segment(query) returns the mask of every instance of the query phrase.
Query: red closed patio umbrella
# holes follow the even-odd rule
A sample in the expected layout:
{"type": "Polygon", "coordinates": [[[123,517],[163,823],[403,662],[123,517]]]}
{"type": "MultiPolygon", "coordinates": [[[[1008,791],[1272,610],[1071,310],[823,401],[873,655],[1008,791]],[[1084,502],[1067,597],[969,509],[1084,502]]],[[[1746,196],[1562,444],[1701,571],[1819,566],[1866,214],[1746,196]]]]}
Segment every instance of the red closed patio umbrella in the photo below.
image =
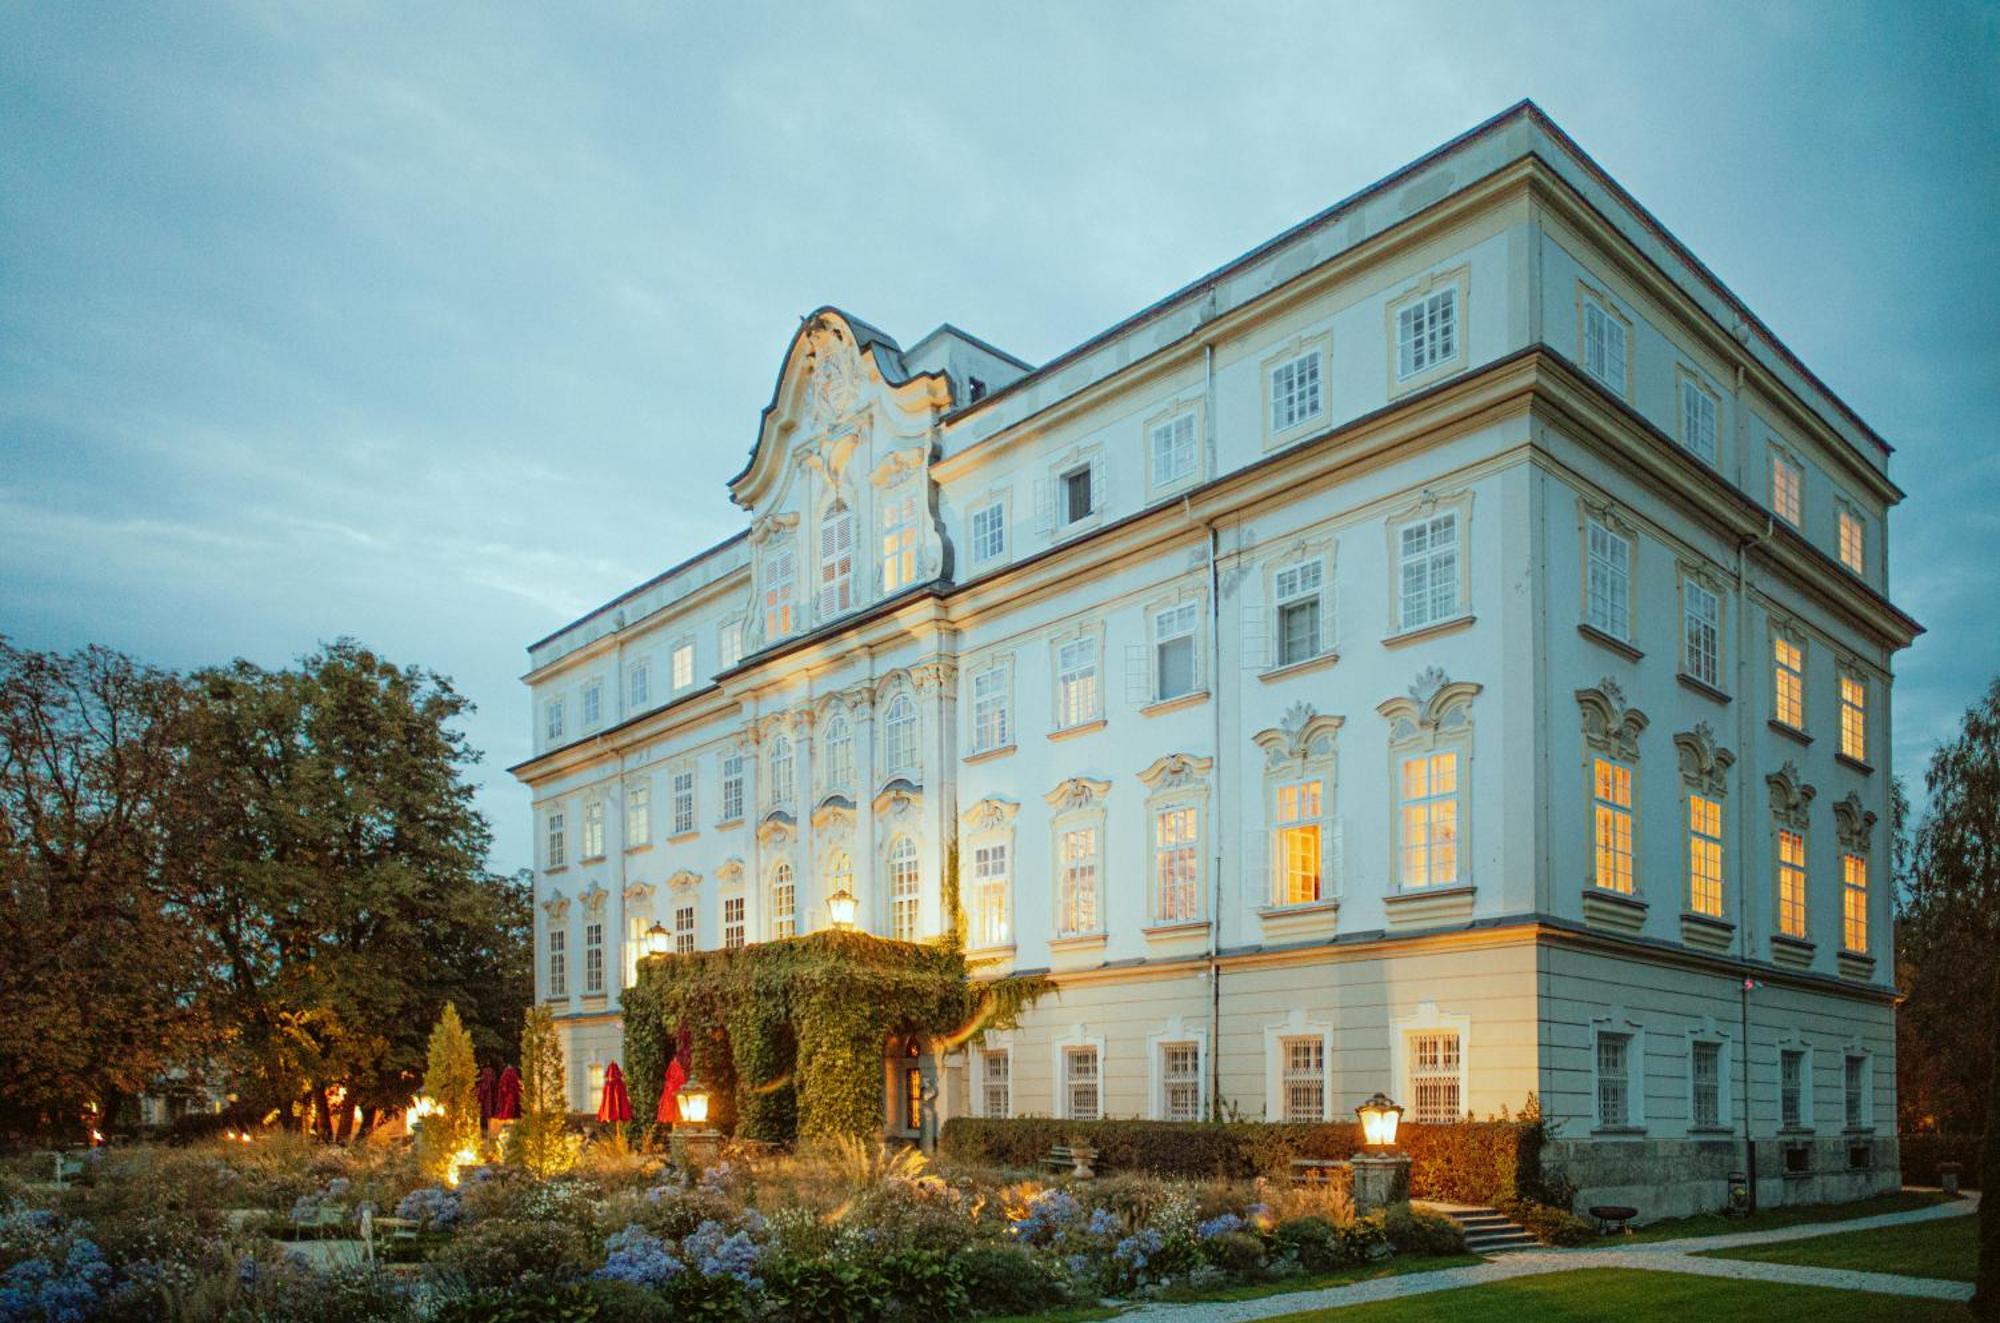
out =
{"type": "Polygon", "coordinates": [[[497,1100],[497,1080],[491,1065],[480,1067],[476,1075],[475,1092],[482,1130],[493,1117],[497,1100]]]}
{"type": "Polygon", "coordinates": [[[501,1121],[517,1120],[520,1116],[521,1080],[517,1069],[509,1064],[503,1071],[496,1086],[493,1119],[501,1121]]]}
{"type": "Polygon", "coordinates": [[[611,1062],[606,1069],[597,1117],[599,1122],[609,1124],[622,1124],[633,1119],[633,1111],[622,1070],[616,1062],[611,1062]]]}

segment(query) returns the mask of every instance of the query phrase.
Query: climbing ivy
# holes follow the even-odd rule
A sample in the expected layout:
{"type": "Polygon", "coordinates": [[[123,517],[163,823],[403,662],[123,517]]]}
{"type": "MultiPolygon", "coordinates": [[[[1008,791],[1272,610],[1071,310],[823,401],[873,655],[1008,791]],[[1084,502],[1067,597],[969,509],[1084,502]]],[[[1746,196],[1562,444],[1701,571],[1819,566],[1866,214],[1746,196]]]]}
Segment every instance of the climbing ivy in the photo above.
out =
{"type": "Polygon", "coordinates": [[[942,1038],[953,1044],[1014,1025],[1018,1015],[1053,986],[1042,976],[974,980],[956,941],[912,944],[837,929],[730,950],[689,953],[643,961],[636,986],[624,995],[625,1053],[636,1115],[650,1123],[681,1028],[689,1032],[695,1073],[712,1091],[711,1124],[744,1138],[774,1142],[877,1133],[883,1122],[882,1069],[884,1045],[892,1037],[942,1038]]]}

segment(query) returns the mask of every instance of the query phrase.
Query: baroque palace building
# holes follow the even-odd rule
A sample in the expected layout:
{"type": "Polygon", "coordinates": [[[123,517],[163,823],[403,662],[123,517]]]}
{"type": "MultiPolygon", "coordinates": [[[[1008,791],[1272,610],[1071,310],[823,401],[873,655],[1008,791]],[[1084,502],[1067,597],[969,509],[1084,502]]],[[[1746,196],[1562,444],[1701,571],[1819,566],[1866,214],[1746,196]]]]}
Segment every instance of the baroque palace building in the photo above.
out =
{"type": "Polygon", "coordinates": [[[1014,1029],[969,1048],[884,1042],[885,1129],[915,1137],[955,1114],[1336,1120],[1381,1088],[1426,1122],[1539,1104],[1561,1127],[1551,1154],[1593,1198],[1627,1194],[1650,1215],[1722,1203],[1727,1176],[1754,1161],[1764,1202],[1851,1195],[1897,1185],[1889,836],[1891,658],[1920,628],[1887,597],[1888,447],[1687,250],[1532,104],[1523,103],[1037,368],[946,324],[907,347],[837,308],[808,316],[786,348],[746,466],[729,484],[748,526],[529,647],[535,755],[513,769],[535,801],[537,996],[556,1009],[580,1109],[621,1050],[620,999],[656,921],[682,952],[778,939],[829,925],[828,896],[852,893],[867,932],[920,941],[945,932],[946,871],[955,859],[971,957],[984,971],[1049,971],[1058,987],[1014,1029]]]}

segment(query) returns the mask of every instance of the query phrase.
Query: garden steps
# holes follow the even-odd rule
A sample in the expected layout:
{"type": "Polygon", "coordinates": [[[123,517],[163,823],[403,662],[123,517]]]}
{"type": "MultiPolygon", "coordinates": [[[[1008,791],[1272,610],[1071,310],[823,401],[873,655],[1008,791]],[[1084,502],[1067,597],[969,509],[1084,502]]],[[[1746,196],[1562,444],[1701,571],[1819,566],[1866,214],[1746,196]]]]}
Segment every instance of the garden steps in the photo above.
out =
{"type": "Polygon", "coordinates": [[[1536,1248],[1540,1244],[1528,1232],[1496,1209],[1476,1206],[1432,1205],[1434,1209],[1452,1218],[1465,1234],[1467,1252],[1484,1255],[1536,1248]]]}

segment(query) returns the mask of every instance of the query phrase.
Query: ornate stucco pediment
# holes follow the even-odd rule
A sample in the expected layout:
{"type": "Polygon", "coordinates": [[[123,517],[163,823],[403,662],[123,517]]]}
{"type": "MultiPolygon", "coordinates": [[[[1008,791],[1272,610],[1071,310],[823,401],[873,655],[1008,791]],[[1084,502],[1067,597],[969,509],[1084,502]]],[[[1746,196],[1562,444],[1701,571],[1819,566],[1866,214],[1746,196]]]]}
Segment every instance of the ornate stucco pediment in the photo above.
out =
{"type": "Polygon", "coordinates": [[[634,881],[627,884],[623,891],[623,900],[627,909],[640,909],[649,906],[656,889],[653,884],[641,881],[634,881]]]}
{"type": "Polygon", "coordinates": [[[856,807],[853,801],[843,794],[832,794],[823,798],[812,814],[811,822],[815,832],[845,831],[851,829],[856,819],[856,807]]]}
{"type": "Polygon", "coordinates": [[[729,856],[716,868],[716,875],[719,883],[726,887],[741,884],[745,873],[745,863],[739,856],[729,856]]]}
{"type": "Polygon", "coordinates": [[[1864,807],[1858,795],[1851,791],[1848,795],[1833,805],[1837,836],[1841,850],[1864,855],[1871,850],[1874,829],[1878,816],[1864,807]]]}
{"type": "Polygon", "coordinates": [[[1302,700],[1290,705],[1278,727],[1261,731],[1252,738],[1264,750],[1267,770],[1292,762],[1300,763],[1329,759],[1333,756],[1335,736],[1345,721],[1340,716],[1318,714],[1311,704],[1302,700]]]}
{"type": "Polygon", "coordinates": [[[678,869],[667,880],[667,885],[672,892],[683,892],[698,887],[702,878],[699,874],[687,869],[678,869]]]}
{"type": "Polygon", "coordinates": [[[608,893],[605,888],[594,881],[577,898],[586,914],[594,917],[602,914],[608,893]]]}
{"type": "Polygon", "coordinates": [[[1809,827],[1809,807],[1816,795],[1816,788],[1804,782],[1795,762],[1787,760],[1779,770],[1766,776],[1766,781],[1770,791],[1774,815],[1784,825],[1801,833],[1809,827]]]}
{"type": "Polygon", "coordinates": [[[885,822],[914,816],[920,807],[922,799],[922,791],[920,787],[902,777],[897,777],[886,784],[873,800],[872,807],[878,821],[885,822]]]}
{"type": "Polygon", "coordinates": [[[1432,666],[1419,673],[1405,694],[1389,699],[1378,705],[1377,710],[1389,723],[1391,744],[1432,739],[1440,734],[1463,730],[1471,724],[1470,705],[1484,687],[1475,682],[1453,681],[1441,667],[1432,666]]]}
{"type": "Polygon", "coordinates": [[[1736,758],[1731,751],[1719,745],[1709,724],[1701,721],[1691,730],[1678,733],[1673,736],[1683,778],[1687,785],[1714,799],[1725,798],[1728,788],[1728,772],[1736,758]]]}
{"type": "Polygon", "coordinates": [[[1044,799],[1057,814],[1101,807],[1111,787],[1111,781],[1079,776],[1064,779],[1044,799]]]}
{"type": "Polygon", "coordinates": [[[1587,746],[1599,752],[1627,761],[1635,761],[1639,758],[1638,737],[1650,723],[1644,713],[1627,705],[1622,688],[1614,679],[1604,678],[1596,687],[1577,690],[1575,696],[1582,714],[1583,735],[1587,746]]]}
{"type": "Polygon", "coordinates": [[[789,843],[796,833],[796,824],[791,814],[782,810],[771,810],[760,822],[756,830],[756,837],[761,844],[781,846],[789,843]]]}
{"type": "Polygon", "coordinates": [[[1213,758],[1173,752],[1158,759],[1139,773],[1140,780],[1155,792],[1185,788],[1205,784],[1209,773],[1213,766],[1213,758]]]}
{"type": "Polygon", "coordinates": [[[1000,831],[1010,829],[1019,810],[1020,804],[989,795],[975,803],[961,813],[961,828],[966,832],[1000,831]]]}
{"type": "Polygon", "coordinates": [[[557,889],[551,892],[541,905],[551,922],[559,922],[567,918],[571,903],[561,890],[557,889]]]}

